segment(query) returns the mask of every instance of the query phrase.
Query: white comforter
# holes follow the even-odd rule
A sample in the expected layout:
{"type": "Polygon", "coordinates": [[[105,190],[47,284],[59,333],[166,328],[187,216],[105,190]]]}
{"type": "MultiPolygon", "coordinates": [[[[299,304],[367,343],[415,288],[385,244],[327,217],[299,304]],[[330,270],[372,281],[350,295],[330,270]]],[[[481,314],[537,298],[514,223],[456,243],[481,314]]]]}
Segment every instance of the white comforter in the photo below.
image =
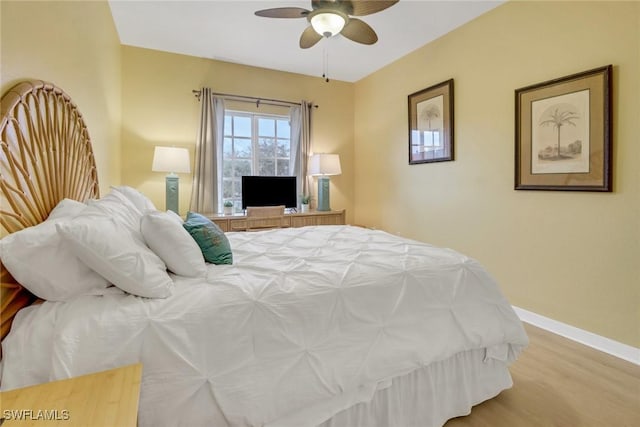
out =
{"type": "Polygon", "coordinates": [[[367,398],[387,380],[465,350],[488,347],[487,354],[512,361],[528,342],[521,323],[494,281],[476,261],[458,253],[375,231],[346,226],[324,226],[251,233],[229,233],[235,265],[210,267],[205,281],[175,277],[175,294],[165,300],[119,295],[80,298],[68,303],[47,303],[23,310],[15,320],[11,333],[3,342],[4,366],[2,389],[9,389],[78,375],[142,361],[144,370],[139,417],[140,426],[176,425],[293,426],[316,425],[341,410],[367,398]]]}

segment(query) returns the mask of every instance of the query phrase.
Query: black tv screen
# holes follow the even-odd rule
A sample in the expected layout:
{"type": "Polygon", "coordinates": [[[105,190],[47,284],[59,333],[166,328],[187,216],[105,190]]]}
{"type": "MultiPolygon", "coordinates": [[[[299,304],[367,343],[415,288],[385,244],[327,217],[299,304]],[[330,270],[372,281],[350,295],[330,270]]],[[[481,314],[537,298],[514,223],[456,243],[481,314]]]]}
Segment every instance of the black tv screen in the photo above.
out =
{"type": "Polygon", "coordinates": [[[296,176],[242,176],[242,209],[246,209],[249,206],[274,206],[283,205],[287,208],[293,208],[297,207],[296,176]]]}

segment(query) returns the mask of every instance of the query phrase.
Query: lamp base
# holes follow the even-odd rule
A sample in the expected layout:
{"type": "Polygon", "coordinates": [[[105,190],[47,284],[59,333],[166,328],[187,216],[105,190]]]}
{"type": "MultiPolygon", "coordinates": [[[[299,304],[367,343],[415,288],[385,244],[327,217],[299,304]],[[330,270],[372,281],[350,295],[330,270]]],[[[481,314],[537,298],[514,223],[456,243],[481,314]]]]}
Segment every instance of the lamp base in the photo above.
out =
{"type": "Polygon", "coordinates": [[[170,210],[179,215],[179,177],[175,174],[170,174],[165,177],[166,183],[166,210],[170,210]]]}
{"type": "Polygon", "coordinates": [[[328,176],[319,176],[318,179],[318,204],[316,210],[319,211],[330,211],[330,180],[328,176]]]}

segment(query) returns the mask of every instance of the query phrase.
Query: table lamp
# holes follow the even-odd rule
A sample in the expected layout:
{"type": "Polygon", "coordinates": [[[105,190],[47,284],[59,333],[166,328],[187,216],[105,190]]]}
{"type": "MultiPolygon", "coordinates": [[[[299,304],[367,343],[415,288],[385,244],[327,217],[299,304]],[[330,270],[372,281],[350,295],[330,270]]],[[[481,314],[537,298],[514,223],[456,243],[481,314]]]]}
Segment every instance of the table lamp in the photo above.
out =
{"type": "Polygon", "coordinates": [[[157,172],[170,172],[166,177],[166,209],[179,214],[179,178],[177,173],[190,173],[190,167],[189,154],[187,148],[167,147],[156,146],[155,148],[152,167],[152,171],[157,172]]]}
{"type": "Polygon", "coordinates": [[[312,155],[309,162],[309,174],[313,176],[318,176],[318,202],[316,210],[319,211],[330,211],[330,195],[329,188],[330,180],[329,175],[341,175],[341,169],[339,155],[335,154],[327,154],[322,153],[312,155]]]}

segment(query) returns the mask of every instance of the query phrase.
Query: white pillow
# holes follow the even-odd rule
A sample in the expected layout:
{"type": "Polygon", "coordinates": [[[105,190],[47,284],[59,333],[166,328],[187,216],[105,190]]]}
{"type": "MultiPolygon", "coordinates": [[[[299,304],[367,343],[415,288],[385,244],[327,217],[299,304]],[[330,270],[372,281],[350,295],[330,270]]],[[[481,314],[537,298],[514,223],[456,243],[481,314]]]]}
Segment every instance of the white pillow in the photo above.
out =
{"type": "Polygon", "coordinates": [[[82,213],[82,215],[104,215],[115,219],[128,227],[129,229],[139,233],[140,231],[140,220],[142,217],[142,213],[133,203],[120,193],[113,191],[98,200],[88,200],[88,207],[82,213]]]}
{"type": "Polygon", "coordinates": [[[131,187],[127,186],[112,186],[111,189],[125,196],[128,200],[132,202],[140,212],[144,212],[148,210],[157,210],[155,206],[151,200],[139,191],[131,187]]]}
{"type": "Polygon", "coordinates": [[[76,200],[65,198],[57,204],[55,208],[51,211],[47,219],[50,220],[68,217],[69,218],[73,217],[77,215],[85,209],[87,205],[83,203],[76,200]]]}
{"type": "Polygon", "coordinates": [[[171,210],[167,210],[166,213],[170,218],[180,225],[181,225],[185,222],[184,221],[178,214],[171,210]]]}
{"type": "Polygon", "coordinates": [[[165,263],[170,271],[178,275],[189,277],[203,277],[206,273],[206,266],[204,258],[199,246],[182,225],[182,221],[178,222],[171,214],[157,211],[148,211],[143,216],[141,222],[141,232],[147,244],[165,263]]]}
{"type": "Polygon", "coordinates": [[[142,240],[140,234],[123,225],[116,217],[91,212],[81,214],[70,221],[57,224],[57,230],[69,244],[73,253],[92,269],[121,289],[131,294],[152,298],[165,298],[171,295],[173,288],[173,283],[166,271],[166,267],[162,260],[149,249],[142,240]]]}
{"type": "Polygon", "coordinates": [[[104,278],[92,270],[79,259],[75,255],[56,232],[56,225],[67,223],[70,219],[64,218],[49,219],[38,225],[27,228],[9,235],[0,240],[0,257],[5,267],[17,281],[37,297],[52,301],[65,301],[80,295],[98,295],[106,293],[110,283],[104,278]]]}

